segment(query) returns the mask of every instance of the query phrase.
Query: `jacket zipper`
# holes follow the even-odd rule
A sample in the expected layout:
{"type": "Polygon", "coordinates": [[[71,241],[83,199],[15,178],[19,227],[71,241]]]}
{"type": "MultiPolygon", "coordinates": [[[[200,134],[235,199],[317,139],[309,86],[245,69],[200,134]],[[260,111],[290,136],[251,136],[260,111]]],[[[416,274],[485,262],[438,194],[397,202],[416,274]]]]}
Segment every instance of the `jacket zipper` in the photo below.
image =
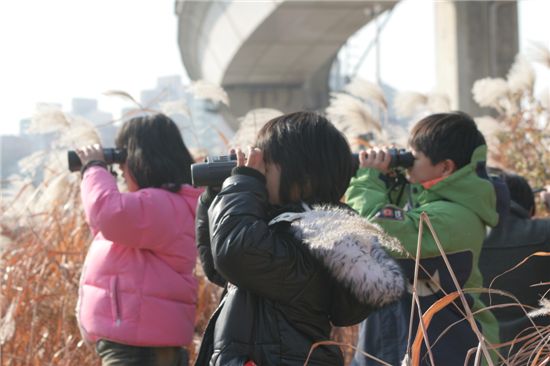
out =
{"type": "Polygon", "coordinates": [[[114,276],[111,278],[110,285],[110,293],[111,307],[112,313],[114,317],[115,323],[116,326],[120,326],[121,321],[120,317],[118,299],[118,276],[114,276]]]}

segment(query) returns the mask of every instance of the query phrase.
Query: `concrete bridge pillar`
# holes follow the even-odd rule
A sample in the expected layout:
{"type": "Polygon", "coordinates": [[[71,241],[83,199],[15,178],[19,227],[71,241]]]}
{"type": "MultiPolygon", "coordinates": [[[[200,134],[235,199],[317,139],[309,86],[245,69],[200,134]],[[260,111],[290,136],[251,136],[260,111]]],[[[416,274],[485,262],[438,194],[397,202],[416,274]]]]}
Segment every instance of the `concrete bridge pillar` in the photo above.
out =
{"type": "Polygon", "coordinates": [[[452,107],[466,112],[475,116],[485,114],[473,100],[471,90],[474,82],[480,78],[489,77],[505,77],[519,49],[518,30],[518,13],[516,1],[463,1],[442,0],[435,2],[437,75],[438,91],[448,94],[451,99],[452,107]]]}

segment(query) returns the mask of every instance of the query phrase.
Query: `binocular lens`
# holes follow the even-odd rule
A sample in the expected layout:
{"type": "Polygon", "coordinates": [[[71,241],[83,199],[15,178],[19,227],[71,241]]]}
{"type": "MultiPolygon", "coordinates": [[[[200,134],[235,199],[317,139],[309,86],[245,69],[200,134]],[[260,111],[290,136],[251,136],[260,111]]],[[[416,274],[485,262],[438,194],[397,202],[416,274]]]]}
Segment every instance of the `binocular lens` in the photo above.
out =
{"type": "MultiPolygon", "coordinates": [[[[123,163],[126,159],[126,150],[122,149],[110,148],[103,148],[103,152],[105,163],[109,165],[114,164],[118,164],[123,163]]],[[[75,151],[69,150],[67,154],[68,162],[68,167],[71,172],[78,171],[82,168],[82,163],[75,151]]]]}

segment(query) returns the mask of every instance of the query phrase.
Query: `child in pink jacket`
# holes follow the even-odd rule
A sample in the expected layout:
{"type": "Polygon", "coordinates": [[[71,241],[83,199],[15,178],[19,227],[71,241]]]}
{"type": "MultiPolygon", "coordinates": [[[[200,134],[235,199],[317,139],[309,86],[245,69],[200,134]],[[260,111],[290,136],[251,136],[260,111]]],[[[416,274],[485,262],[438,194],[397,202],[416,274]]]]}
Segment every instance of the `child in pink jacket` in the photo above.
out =
{"type": "Polygon", "coordinates": [[[197,255],[194,240],[194,222],[196,203],[201,191],[190,186],[190,165],[193,161],[174,122],[166,116],[161,114],[134,118],[125,123],[119,132],[116,141],[116,148],[126,150],[126,160],[120,166],[129,191],[121,194],[114,178],[106,168],[102,149],[98,144],[76,150],[83,164],[82,173],[81,194],[87,220],[95,237],[87,254],[82,272],[77,309],[78,320],[84,339],[94,343],[103,365],[187,365],[187,352],[181,347],[192,343],[197,293],[197,282],[193,274],[197,255]]]}

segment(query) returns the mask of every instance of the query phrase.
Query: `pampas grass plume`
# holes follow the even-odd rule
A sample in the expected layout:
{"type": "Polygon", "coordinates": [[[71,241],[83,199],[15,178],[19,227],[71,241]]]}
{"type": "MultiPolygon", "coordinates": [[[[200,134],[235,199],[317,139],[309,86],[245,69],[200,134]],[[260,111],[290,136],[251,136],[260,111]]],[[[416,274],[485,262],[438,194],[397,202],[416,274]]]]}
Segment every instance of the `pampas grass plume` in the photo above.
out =
{"type": "Polygon", "coordinates": [[[531,42],[531,46],[529,49],[527,54],[529,59],[536,62],[540,63],[549,68],[550,68],[550,49],[546,46],[541,43],[535,42],[531,42]]]}
{"type": "Polygon", "coordinates": [[[428,100],[427,96],[423,94],[409,91],[407,92],[398,93],[394,101],[394,107],[398,116],[403,117],[410,117],[415,115],[421,108],[427,104],[428,100]]]}
{"type": "Polygon", "coordinates": [[[526,91],[532,93],[535,80],[535,75],[533,67],[531,65],[522,55],[518,54],[514,63],[508,73],[507,78],[509,88],[512,93],[520,93],[526,91]]]}
{"type": "Polygon", "coordinates": [[[18,165],[21,173],[27,173],[34,174],[38,168],[42,165],[45,160],[47,152],[41,150],[31,154],[26,157],[19,160],[18,165]]]}
{"type": "Polygon", "coordinates": [[[199,80],[191,83],[188,89],[197,99],[205,99],[210,100],[214,102],[220,102],[229,107],[229,99],[227,94],[224,89],[217,85],[213,83],[203,80],[199,80]]]}
{"type": "Polygon", "coordinates": [[[447,95],[440,93],[432,93],[427,95],[427,109],[432,113],[445,113],[451,110],[449,97],[447,95]]]}
{"type": "Polygon", "coordinates": [[[62,111],[59,106],[49,105],[45,104],[37,107],[33,114],[28,132],[39,134],[48,133],[58,131],[65,129],[69,126],[69,122],[66,116],[62,111]]]}
{"type": "Polygon", "coordinates": [[[480,106],[484,107],[488,107],[499,108],[501,99],[507,96],[507,95],[510,90],[508,84],[505,79],[499,78],[485,78],[479,80],[474,83],[472,90],[474,99],[480,106]]]}
{"type": "Polygon", "coordinates": [[[12,301],[7,310],[5,314],[0,320],[0,345],[2,345],[12,338],[15,333],[16,321],[15,323],[14,314],[16,302],[12,301]]]}
{"type": "Polygon", "coordinates": [[[545,316],[550,315],[550,300],[543,298],[539,300],[540,309],[534,310],[528,313],[528,316],[532,318],[541,316],[545,316]]]}
{"type": "Polygon", "coordinates": [[[70,128],[64,130],[62,134],[56,142],[57,146],[62,147],[80,147],[100,143],[100,136],[95,126],[91,122],[84,118],[80,117],[72,117],[70,123],[70,128]]]}
{"type": "Polygon", "coordinates": [[[346,137],[351,144],[356,138],[362,134],[372,132],[376,132],[379,137],[384,137],[380,122],[374,118],[372,112],[368,106],[360,100],[353,96],[343,93],[331,93],[330,105],[326,109],[326,113],[328,118],[346,137]]]}
{"type": "Polygon", "coordinates": [[[191,116],[189,108],[185,100],[183,99],[179,99],[181,100],[171,101],[160,103],[160,107],[163,114],[169,116],[177,114],[180,114],[188,118],[191,116]]]}
{"type": "Polygon", "coordinates": [[[275,109],[265,108],[260,108],[249,111],[244,117],[239,118],[239,127],[232,140],[231,141],[231,146],[238,147],[245,147],[254,145],[257,134],[262,127],[270,120],[283,114],[281,111],[275,109]]]}
{"type": "Polygon", "coordinates": [[[387,103],[386,99],[382,90],[378,85],[365,80],[360,78],[357,78],[345,86],[344,90],[348,93],[361,99],[364,101],[372,101],[381,106],[385,109],[387,109],[387,103]]]}
{"type": "Polygon", "coordinates": [[[39,199],[32,205],[32,211],[37,214],[45,212],[48,212],[51,205],[63,205],[67,198],[67,187],[71,187],[78,183],[77,175],[67,171],[59,174],[51,179],[44,181],[39,199]]]}
{"type": "Polygon", "coordinates": [[[539,97],[540,102],[542,107],[550,111],[550,88],[545,88],[541,93],[539,97]]]}

